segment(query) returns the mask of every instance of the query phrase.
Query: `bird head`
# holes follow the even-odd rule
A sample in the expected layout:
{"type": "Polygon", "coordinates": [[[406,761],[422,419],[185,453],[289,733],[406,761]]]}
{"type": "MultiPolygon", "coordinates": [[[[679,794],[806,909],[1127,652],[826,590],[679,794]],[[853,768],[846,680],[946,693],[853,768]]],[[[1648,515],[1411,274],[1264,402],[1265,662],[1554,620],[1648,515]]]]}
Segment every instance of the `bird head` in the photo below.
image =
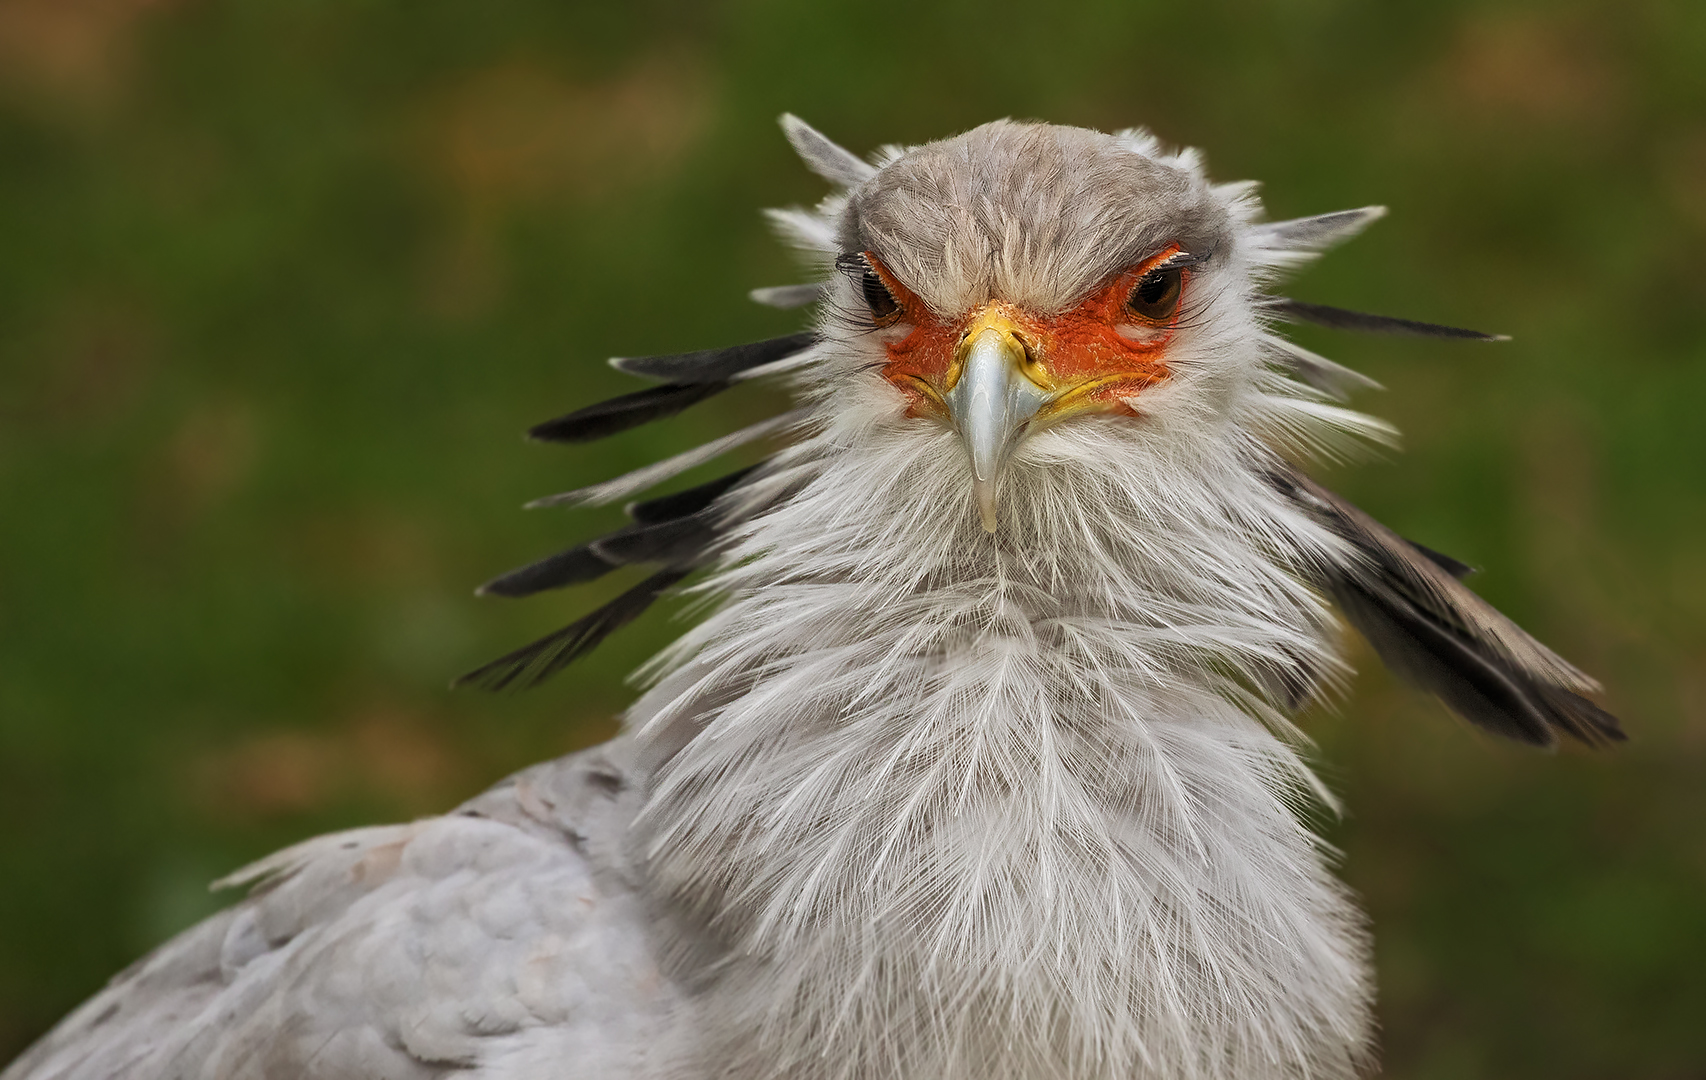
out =
{"type": "Polygon", "coordinates": [[[1150,137],[998,120],[951,139],[892,154],[884,165],[858,170],[808,127],[793,120],[786,126],[808,163],[848,184],[844,195],[819,210],[836,212],[833,251],[816,246],[834,265],[826,293],[826,338],[839,338],[850,362],[826,369],[840,379],[879,388],[881,405],[914,421],[947,427],[958,435],[983,528],[996,531],[1001,483],[1008,463],[1042,432],[1088,424],[1166,427],[1167,413],[1223,413],[1238,386],[1249,382],[1258,363],[1251,343],[1259,333],[1236,227],[1249,211],[1241,191],[1217,190],[1204,179],[1194,157],[1164,154],[1150,137]]]}

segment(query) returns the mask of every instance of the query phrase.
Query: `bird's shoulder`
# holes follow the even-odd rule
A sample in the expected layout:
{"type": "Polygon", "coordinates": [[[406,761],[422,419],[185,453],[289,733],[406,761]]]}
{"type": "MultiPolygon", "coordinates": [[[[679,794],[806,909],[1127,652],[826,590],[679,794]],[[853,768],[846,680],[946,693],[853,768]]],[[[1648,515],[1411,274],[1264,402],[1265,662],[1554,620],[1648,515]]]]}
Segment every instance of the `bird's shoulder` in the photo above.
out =
{"type": "Polygon", "coordinates": [[[575,1076],[644,1077],[674,1071],[689,1024],[681,994],[658,970],[623,839],[639,798],[624,744],[615,743],[529,768],[444,816],[323,836],[279,852],[227,880],[253,886],[246,899],[173,939],[124,972],[0,1074],[0,1080],[300,1077],[425,1078],[464,1070],[495,1079],[558,1075],[565,1062],[575,1062],[575,1076]]]}

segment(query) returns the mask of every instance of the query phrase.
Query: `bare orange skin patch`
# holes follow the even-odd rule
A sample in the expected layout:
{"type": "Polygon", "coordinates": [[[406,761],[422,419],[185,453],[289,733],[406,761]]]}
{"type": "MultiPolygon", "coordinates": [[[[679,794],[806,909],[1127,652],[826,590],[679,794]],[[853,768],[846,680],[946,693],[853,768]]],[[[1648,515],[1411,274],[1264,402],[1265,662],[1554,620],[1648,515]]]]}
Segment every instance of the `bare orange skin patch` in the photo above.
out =
{"type": "MultiPolygon", "coordinates": [[[[1135,415],[1126,401],[1169,376],[1164,353],[1177,328],[1184,297],[1163,322],[1135,314],[1126,304],[1137,284],[1146,274],[1181,250],[1175,244],[1117,275],[1073,308],[1052,317],[1045,317],[999,302],[947,320],[939,316],[889,273],[873,253],[863,255],[900,307],[880,325],[910,325],[907,335],[888,344],[882,375],[911,398],[908,414],[948,417],[943,397],[958,380],[956,352],[970,329],[997,313],[1026,347],[1029,377],[1056,395],[1043,410],[1050,416],[1096,410],[1135,415]]],[[[1183,271],[1185,288],[1189,283],[1189,271],[1183,271]]]]}

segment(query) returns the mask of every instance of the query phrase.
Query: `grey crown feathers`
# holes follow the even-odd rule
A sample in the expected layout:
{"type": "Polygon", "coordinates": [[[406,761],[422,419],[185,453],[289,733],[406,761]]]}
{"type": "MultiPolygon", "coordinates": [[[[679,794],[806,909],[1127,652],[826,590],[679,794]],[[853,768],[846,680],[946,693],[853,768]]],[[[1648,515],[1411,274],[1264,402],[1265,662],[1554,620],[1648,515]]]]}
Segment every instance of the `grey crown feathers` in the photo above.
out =
{"type": "Polygon", "coordinates": [[[835,190],[815,208],[771,212],[819,277],[752,293],[776,308],[817,307],[810,330],[750,344],[612,363],[653,385],[538,425],[535,438],[578,444],[664,419],[751,379],[785,381],[796,407],[672,458],[538,505],[626,501],[746,444],[776,444],[758,465],[626,506],[631,524],[493,579],[481,593],[519,598],[643,565],[650,574],[594,613],[463,678],[493,689],[545,680],[695,574],[715,608],[643,672],[648,686],[613,743],[528,769],[445,817],[318,837],[231,876],[248,897],[137,963],[2,1073],[0,1077],[542,1077],[1339,1078],[1373,1069],[1369,942],[1363,920],[1304,820],[1306,808],[1337,805],[1303,760],[1291,712],[1334,688],[1345,674],[1331,602],[1393,669],[1477,727],[1536,746],[1621,740],[1618,722],[1586,697],[1597,686],[1466,588],[1467,565],[1398,536],[1306,476],[1303,465],[1392,435],[1343,401],[1371,380],[1285,340],[1279,322],[1483,341],[1490,335],[1296,301],[1268,291],[1280,277],[1384,214],[1378,207],[1265,223],[1251,184],[1211,184],[1195,151],[1170,152],[1151,136],[998,121],[945,141],[858,158],[791,116],[782,121],[792,145],[835,190]]]}

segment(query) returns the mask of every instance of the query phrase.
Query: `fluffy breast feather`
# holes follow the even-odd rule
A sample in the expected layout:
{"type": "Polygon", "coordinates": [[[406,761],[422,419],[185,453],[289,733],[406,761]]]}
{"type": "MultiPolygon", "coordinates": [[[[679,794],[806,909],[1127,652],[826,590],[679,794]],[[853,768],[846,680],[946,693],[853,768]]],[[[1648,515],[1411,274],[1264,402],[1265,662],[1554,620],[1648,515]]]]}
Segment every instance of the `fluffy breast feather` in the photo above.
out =
{"type": "Polygon", "coordinates": [[[750,522],[714,587],[728,603],[682,641],[632,718],[661,761],[640,826],[652,884],[676,926],[676,963],[692,970],[716,942],[705,1000],[732,1076],[1352,1076],[1362,1060],[1367,1024],[1362,926],[1295,810],[1325,796],[1298,755],[1281,707],[1337,669],[1331,619],[1300,569],[1342,555],[1336,540],[1260,480],[1271,450],[1232,424],[1186,444],[1129,422],[1091,422],[1040,434],[1014,460],[996,537],[978,528],[964,462],[948,432],[902,418],[873,390],[862,413],[847,400],[772,478],[801,489],[781,507],[750,522]]]}

